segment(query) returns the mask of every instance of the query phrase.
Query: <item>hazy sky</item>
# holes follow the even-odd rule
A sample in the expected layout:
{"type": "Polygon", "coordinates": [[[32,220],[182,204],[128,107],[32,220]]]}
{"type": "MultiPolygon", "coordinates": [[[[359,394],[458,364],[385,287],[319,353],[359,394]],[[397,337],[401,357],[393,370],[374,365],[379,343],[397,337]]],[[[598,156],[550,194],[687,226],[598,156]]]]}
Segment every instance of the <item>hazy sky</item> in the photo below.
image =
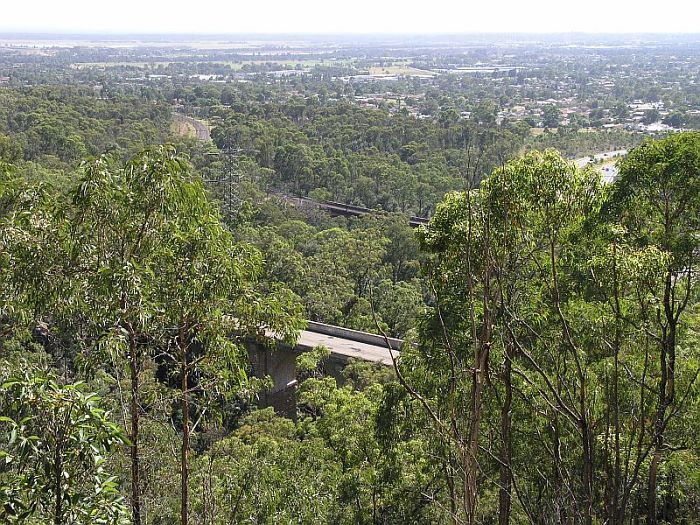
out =
{"type": "Polygon", "coordinates": [[[416,33],[509,32],[700,32],[700,0],[480,0],[343,0],[169,0],[0,0],[0,31],[60,32],[235,33],[305,33],[416,33]]]}

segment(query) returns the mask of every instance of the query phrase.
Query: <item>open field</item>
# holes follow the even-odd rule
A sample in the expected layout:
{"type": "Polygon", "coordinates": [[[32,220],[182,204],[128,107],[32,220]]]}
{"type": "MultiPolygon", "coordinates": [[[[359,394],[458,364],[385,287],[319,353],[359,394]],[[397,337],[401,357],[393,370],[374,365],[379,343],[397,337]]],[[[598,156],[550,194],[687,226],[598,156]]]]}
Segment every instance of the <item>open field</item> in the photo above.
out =
{"type": "MultiPolygon", "coordinates": [[[[545,132],[545,128],[539,127],[532,127],[534,128],[530,128],[530,134],[533,136],[539,136],[544,134],[545,132]]],[[[550,128],[549,127],[548,132],[553,133],[558,133],[558,128],[550,128]]]]}
{"type": "Polygon", "coordinates": [[[210,134],[210,125],[207,121],[197,119],[177,113],[173,113],[172,118],[171,130],[174,132],[189,138],[195,138],[202,141],[208,141],[211,139],[210,134]]]}
{"type": "Polygon", "coordinates": [[[436,76],[436,74],[430,71],[418,69],[407,65],[395,65],[391,66],[377,66],[368,68],[371,75],[393,75],[416,76],[436,76]]]}
{"type": "Polygon", "coordinates": [[[176,134],[190,138],[196,138],[197,134],[194,126],[191,122],[179,119],[175,120],[171,123],[171,131],[176,134]]]}

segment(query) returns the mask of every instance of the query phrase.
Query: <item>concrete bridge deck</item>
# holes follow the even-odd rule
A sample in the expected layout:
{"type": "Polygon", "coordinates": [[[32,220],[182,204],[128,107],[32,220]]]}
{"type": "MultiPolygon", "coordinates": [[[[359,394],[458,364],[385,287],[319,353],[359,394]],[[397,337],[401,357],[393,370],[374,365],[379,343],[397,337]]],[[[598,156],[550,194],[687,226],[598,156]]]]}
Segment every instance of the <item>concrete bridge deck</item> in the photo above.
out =
{"type": "MultiPolygon", "coordinates": [[[[391,353],[387,347],[387,341],[381,336],[314,322],[309,322],[308,328],[300,334],[297,350],[308,351],[319,345],[323,345],[331,351],[331,357],[343,361],[347,361],[354,358],[366,361],[392,365],[391,353]]],[[[396,358],[402,341],[397,339],[389,338],[388,341],[396,358]]]]}
{"type": "MultiPolygon", "coordinates": [[[[270,377],[274,384],[260,393],[261,406],[273,406],[277,412],[294,417],[296,413],[296,399],[297,377],[296,360],[297,356],[320,345],[327,347],[330,351],[330,356],[322,365],[325,374],[342,381],[342,370],[353,358],[386,366],[392,366],[392,351],[397,358],[403,341],[368,333],[315,322],[308,322],[307,329],[301,332],[298,343],[293,347],[278,341],[276,350],[249,340],[248,349],[252,374],[258,377],[270,377]]],[[[269,332],[268,337],[275,338],[274,334],[269,332]]]]}

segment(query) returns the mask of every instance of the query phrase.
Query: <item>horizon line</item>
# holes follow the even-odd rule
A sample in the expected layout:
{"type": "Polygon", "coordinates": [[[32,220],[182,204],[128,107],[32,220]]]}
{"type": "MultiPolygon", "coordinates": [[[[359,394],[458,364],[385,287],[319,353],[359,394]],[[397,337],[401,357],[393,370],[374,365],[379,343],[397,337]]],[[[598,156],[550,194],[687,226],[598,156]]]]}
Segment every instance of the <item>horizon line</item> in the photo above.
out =
{"type": "Polygon", "coordinates": [[[112,30],[94,31],[53,29],[39,30],[29,29],[25,30],[7,29],[0,28],[0,36],[150,36],[202,36],[219,37],[262,36],[352,36],[356,35],[369,36],[478,36],[504,35],[551,36],[572,35],[595,36],[630,36],[641,35],[685,36],[700,35],[700,31],[580,31],[529,31],[525,30],[509,31],[491,31],[487,30],[458,32],[454,31],[407,31],[403,32],[351,31],[269,31],[223,32],[188,32],[170,31],[166,32],[152,31],[124,31],[112,30]]]}

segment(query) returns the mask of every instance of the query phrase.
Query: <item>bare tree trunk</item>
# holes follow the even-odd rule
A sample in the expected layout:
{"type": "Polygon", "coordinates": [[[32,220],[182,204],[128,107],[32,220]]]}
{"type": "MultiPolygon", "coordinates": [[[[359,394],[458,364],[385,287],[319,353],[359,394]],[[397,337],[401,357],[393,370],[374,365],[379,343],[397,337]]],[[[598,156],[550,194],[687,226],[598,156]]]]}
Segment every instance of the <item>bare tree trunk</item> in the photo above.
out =
{"type": "Polygon", "coordinates": [[[657,515],[656,502],[658,469],[661,457],[661,452],[657,445],[654,451],[649,471],[647,501],[647,525],[655,525],[657,522],[657,515]]]}
{"type": "Polygon", "coordinates": [[[506,357],[504,365],[503,379],[505,390],[504,400],[501,409],[501,438],[499,488],[499,525],[508,525],[510,520],[511,504],[511,473],[512,439],[511,433],[512,421],[512,356],[510,350],[506,350],[506,357]]]}
{"type": "Polygon", "coordinates": [[[179,337],[178,342],[180,354],[181,389],[182,421],[182,426],[181,467],[181,525],[188,525],[188,462],[190,429],[189,424],[188,374],[189,368],[187,360],[187,344],[185,331],[182,327],[179,332],[179,337]]]}
{"type": "Polygon", "coordinates": [[[672,386],[669,386],[670,381],[669,377],[671,368],[667,365],[667,353],[663,349],[661,362],[662,370],[662,378],[659,388],[659,404],[656,414],[654,424],[654,450],[649,470],[647,497],[647,524],[654,525],[658,524],[657,515],[657,508],[656,504],[657,496],[658,472],[664,444],[665,419],[666,411],[671,402],[670,392],[672,392],[672,386]]]}
{"type": "MultiPolygon", "coordinates": [[[[555,523],[560,524],[567,522],[568,516],[562,495],[564,479],[562,474],[561,437],[558,412],[554,411],[551,425],[552,435],[552,454],[553,464],[552,472],[555,514],[556,518],[555,523]]],[[[573,509],[569,509],[568,513],[573,513],[573,509]]],[[[560,384],[556,387],[560,390],[560,384]]]]}
{"type": "Polygon", "coordinates": [[[468,446],[466,450],[465,459],[464,503],[466,514],[466,525],[474,525],[477,520],[477,489],[478,457],[479,437],[481,413],[481,399],[483,395],[483,387],[481,373],[475,371],[474,383],[472,391],[473,395],[473,407],[472,420],[470,425],[468,446]]]}
{"type": "MultiPolygon", "coordinates": [[[[589,425],[587,416],[583,412],[581,420],[581,427],[583,454],[583,463],[582,476],[584,503],[583,512],[583,524],[590,525],[593,523],[593,482],[594,470],[593,441],[594,437],[589,425]]],[[[582,410],[585,410],[585,387],[582,387],[581,402],[582,406],[582,410]]]]}
{"type": "Polygon", "coordinates": [[[664,437],[666,422],[666,413],[669,406],[673,403],[675,396],[675,355],[677,320],[674,310],[672,275],[669,271],[666,278],[663,301],[664,315],[666,325],[662,327],[662,336],[660,358],[661,376],[658,388],[658,405],[654,422],[654,451],[649,471],[647,498],[647,525],[657,525],[657,509],[656,504],[657,494],[658,472],[664,445],[664,437]]]}
{"type": "MultiPolygon", "coordinates": [[[[472,418],[469,428],[469,443],[466,452],[464,475],[464,505],[467,517],[466,525],[474,525],[477,520],[476,512],[477,506],[477,488],[476,483],[479,467],[478,459],[479,449],[479,432],[481,424],[481,413],[483,393],[483,383],[482,372],[478,370],[474,373],[474,384],[472,388],[472,418]]],[[[479,358],[479,362],[483,361],[479,358]]]]}
{"type": "Polygon", "coordinates": [[[139,373],[138,352],[136,340],[133,328],[130,323],[127,323],[127,328],[129,335],[129,359],[131,390],[131,427],[130,438],[131,444],[130,448],[131,470],[131,492],[132,520],[134,525],[141,525],[141,502],[140,479],[139,448],[139,421],[140,411],[139,394],[140,390],[139,379],[139,373]]]}
{"type": "Polygon", "coordinates": [[[485,376],[487,370],[492,334],[492,326],[490,296],[490,267],[486,268],[483,289],[483,323],[479,340],[476,344],[472,388],[472,416],[469,428],[468,445],[466,453],[465,478],[465,492],[464,496],[467,525],[474,525],[477,521],[477,486],[479,442],[483,403],[483,391],[485,376]]]}
{"type": "Polygon", "coordinates": [[[613,508],[613,525],[622,525],[624,518],[624,509],[621,504],[622,465],[621,460],[621,448],[620,437],[621,433],[620,418],[619,375],[619,356],[621,344],[620,323],[621,322],[620,315],[619,292],[617,288],[617,275],[615,281],[616,323],[614,357],[613,400],[614,454],[614,479],[612,504],[613,508]]]}
{"type": "Polygon", "coordinates": [[[616,344],[614,360],[614,374],[612,390],[613,404],[614,453],[614,477],[613,482],[612,513],[611,517],[613,525],[621,525],[624,521],[625,510],[621,502],[622,480],[621,441],[620,440],[621,430],[619,412],[620,412],[619,385],[619,345],[616,344]]]}

